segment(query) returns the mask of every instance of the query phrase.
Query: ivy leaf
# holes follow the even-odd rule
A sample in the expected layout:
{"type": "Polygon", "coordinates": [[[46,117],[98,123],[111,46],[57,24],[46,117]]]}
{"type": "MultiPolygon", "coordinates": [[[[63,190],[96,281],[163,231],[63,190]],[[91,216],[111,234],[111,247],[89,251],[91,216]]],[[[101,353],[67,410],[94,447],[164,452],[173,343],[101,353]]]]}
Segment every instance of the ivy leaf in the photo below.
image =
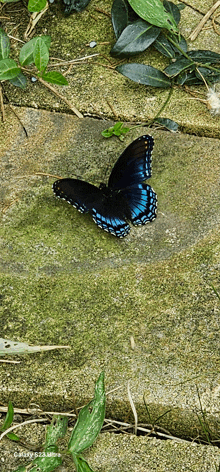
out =
{"type": "Polygon", "coordinates": [[[3,59],[5,60],[0,60],[0,80],[7,80],[12,79],[18,75],[21,71],[20,67],[19,69],[16,63],[13,59],[3,59]]]}
{"type": "Polygon", "coordinates": [[[25,76],[21,71],[15,78],[11,79],[10,80],[10,81],[13,85],[23,89],[25,89],[27,82],[27,80],[25,76]]]}
{"type": "Polygon", "coordinates": [[[194,61],[204,63],[220,63],[220,54],[207,50],[190,50],[192,51],[188,51],[188,54],[194,61]]]}
{"type": "Polygon", "coordinates": [[[45,7],[47,3],[47,0],[29,0],[28,5],[28,10],[31,12],[38,12],[42,11],[45,7]]]}
{"type": "Polygon", "coordinates": [[[3,29],[4,28],[0,28],[0,60],[5,59],[6,59],[9,57],[10,49],[10,42],[9,38],[3,29]]]}
{"type": "Polygon", "coordinates": [[[55,71],[50,71],[52,72],[46,72],[48,73],[43,72],[42,76],[41,74],[42,79],[43,79],[48,82],[51,83],[59,85],[68,85],[68,82],[64,76],[59,72],[55,71]]]}
{"type": "Polygon", "coordinates": [[[145,50],[153,43],[160,33],[160,29],[142,20],[137,20],[132,24],[127,26],[124,30],[116,43],[111,50],[111,54],[114,56],[121,57],[123,56],[134,55],[145,50]]]}
{"type": "Polygon", "coordinates": [[[165,0],[164,0],[163,4],[165,9],[174,19],[177,26],[180,20],[180,11],[177,5],[176,5],[172,2],[165,0]]]}
{"type": "Polygon", "coordinates": [[[128,0],[130,5],[133,9],[141,18],[158,27],[167,29],[170,31],[177,33],[178,29],[174,18],[171,14],[167,12],[161,0],[128,0]]]}
{"type": "MultiPolygon", "coordinates": [[[[154,43],[154,47],[161,53],[165,56],[169,58],[174,58],[178,55],[180,55],[180,53],[178,49],[170,43],[169,38],[170,37],[167,37],[161,32],[157,39],[156,39],[154,43]]],[[[180,41],[176,40],[176,42],[184,52],[187,52],[187,43],[184,37],[180,35],[180,41]]]]}
{"type": "Polygon", "coordinates": [[[51,37],[47,35],[45,35],[43,36],[35,37],[29,41],[21,48],[19,58],[20,63],[22,66],[29,65],[34,62],[34,50],[36,43],[39,37],[40,38],[44,41],[49,51],[51,41],[51,37]]]}
{"type": "Polygon", "coordinates": [[[114,0],[112,7],[111,14],[112,23],[116,38],[117,39],[118,39],[122,32],[126,27],[128,24],[128,13],[127,2],[124,0],[114,0]]]}
{"type": "Polygon", "coordinates": [[[191,71],[187,70],[185,70],[179,74],[176,80],[176,83],[180,85],[197,85],[203,83],[201,76],[198,79],[195,74],[195,70],[191,71]]]}
{"type": "Polygon", "coordinates": [[[195,69],[196,65],[193,61],[191,61],[183,56],[178,57],[175,62],[170,64],[169,66],[164,69],[164,72],[170,77],[175,76],[182,72],[183,70],[188,69],[192,70],[195,69]]]}
{"type": "Polygon", "coordinates": [[[89,4],[90,0],[63,0],[64,4],[68,6],[65,7],[64,13],[67,15],[71,14],[73,10],[74,11],[79,12],[86,8],[87,5],[89,4]]]}
{"type": "Polygon", "coordinates": [[[171,86],[171,82],[167,76],[162,72],[154,67],[142,64],[134,63],[124,64],[117,67],[116,68],[117,71],[125,76],[138,83],[155,87],[161,87],[166,88],[171,86]]]}
{"type": "Polygon", "coordinates": [[[49,52],[44,40],[40,37],[38,37],[34,46],[33,57],[34,57],[34,61],[36,66],[39,71],[44,71],[46,68],[49,61],[49,52]]]}

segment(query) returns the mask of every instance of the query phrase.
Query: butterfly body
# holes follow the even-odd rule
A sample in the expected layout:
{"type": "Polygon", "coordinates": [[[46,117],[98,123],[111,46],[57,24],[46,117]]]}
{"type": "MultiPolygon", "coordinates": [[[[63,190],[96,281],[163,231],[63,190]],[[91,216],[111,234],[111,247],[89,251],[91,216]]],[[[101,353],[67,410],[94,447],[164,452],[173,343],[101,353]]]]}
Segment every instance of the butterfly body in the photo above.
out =
{"type": "Polygon", "coordinates": [[[53,185],[53,189],[56,196],[62,198],[83,213],[91,213],[94,221],[104,230],[116,236],[121,238],[127,235],[130,231],[129,220],[134,225],[142,225],[153,220],[156,216],[157,196],[151,187],[142,182],[151,176],[151,157],[153,146],[153,138],[148,135],[139,138],[129,145],[121,155],[113,168],[109,178],[108,185],[102,183],[97,187],[87,182],[81,180],[68,178],[56,181],[53,185]]]}

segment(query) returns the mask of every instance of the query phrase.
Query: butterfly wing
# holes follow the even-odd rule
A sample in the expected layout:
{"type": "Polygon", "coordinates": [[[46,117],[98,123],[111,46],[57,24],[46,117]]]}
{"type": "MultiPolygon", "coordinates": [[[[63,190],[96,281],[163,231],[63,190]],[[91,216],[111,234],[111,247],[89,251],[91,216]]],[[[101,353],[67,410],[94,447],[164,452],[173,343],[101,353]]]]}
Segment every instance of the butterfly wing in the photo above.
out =
{"type": "Polygon", "coordinates": [[[53,190],[56,196],[65,200],[83,213],[89,213],[92,215],[93,219],[97,225],[106,231],[116,236],[121,238],[127,235],[130,231],[130,227],[126,220],[131,216],[128,204],[121,195],[117,192],[112,191],[104,186],[100,188],[81,180],[68,178],[54,182],[53,186],[53,190]]]}
{"type": "Polygon", "coordinates": [[[53,190],[56,196],[61,198],[65,200],[76,208],[82,213],[86,213],[92,210],[92,209],[101,198],[101,190],[93,185],[81,180],[75,179],[67,178],[65,179],[57,180],[53,185],[53,190]]]}
{"type": "Polygon", "coordinates": [[[131,214],[130,220],[133,225],[143,225],[155,219],[156,218],[157,202],[157,196],[153,189],[148,185],[144,183],[141,183],[134,186],[128,187],[122,190],[121,193],[126,200],[128,202],[131,214]]]}
{"type": "Polygon", "coordinates": [[[151,177],[151,158],[154,142],[153,137],[149,135],[145,135],[138,138],[129,145],[121,155],[117,161],[113,168],[109,179],[108,186],[113,189],[122,189],[139,183],[151,177]]]}

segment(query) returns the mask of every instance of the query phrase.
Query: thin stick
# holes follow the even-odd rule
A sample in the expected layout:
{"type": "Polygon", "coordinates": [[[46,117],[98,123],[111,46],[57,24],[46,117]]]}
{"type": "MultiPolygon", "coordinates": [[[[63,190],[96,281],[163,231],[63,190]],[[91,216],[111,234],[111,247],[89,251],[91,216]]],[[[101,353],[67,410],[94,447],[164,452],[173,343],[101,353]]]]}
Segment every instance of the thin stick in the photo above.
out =
{"type": "Polygon", "coordinates": [[[0,442],[2,438],[10,432],[15,429],[19,427],[23,426],[27,424],[39,422],[45,422],[45,419],[36,419],[32,420],[28,420],[22,423],[20,423],[9,428],[1,434],[0,438],[0,442]]]}
{"type": "Polygon", "coordinates": [[[3,99],[2,88],[0,85],[0,107],[2,115],[2,120],[4,123],[5,119],[5,115],[4,104],[3,99]]]}
{"type": "Polygon", "coordinates": [[[189,40],[194,41],[197,37],[200,32],[207,21],[213,13],[220,5],[220,0],[218,0],[212,7],[205,15],[203,18],[194,30],[189,37],[189,40]]]}
{"type": "Polygon", "coordinates": [[[78,111],[76,107],[75,107],[62,95],[53,87],[48,83],[41,78],[39,77],[37,77],[39,81],[40,82],[46,87],[49,89],[63,101],[69,106],[69,107],[78,117],[79,118],[83,119],[84,118],[82,114],[78,111]]]}
{"type": "Polygon", "coordinates": [[[129,384],[129,381],[128,384],[127,389],[129,401],[131,406],[134,417],[135,423],[134,430],[134,434],[137,435],[138,418],[136,409],[131,395],[129,384]]]}

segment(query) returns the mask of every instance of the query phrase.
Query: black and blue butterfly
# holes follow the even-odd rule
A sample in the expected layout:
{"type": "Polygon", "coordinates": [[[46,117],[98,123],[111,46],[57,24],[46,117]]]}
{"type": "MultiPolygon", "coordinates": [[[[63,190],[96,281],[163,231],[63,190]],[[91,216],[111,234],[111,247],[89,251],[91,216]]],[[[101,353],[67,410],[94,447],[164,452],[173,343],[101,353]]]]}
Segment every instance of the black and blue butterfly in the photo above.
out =
{"type": "Polygon", "coordinates": [[[65,200],[83,213],[90,213],[98,226],[115,236],[122,238],[126,236],[130,230],[129,221],[134,225],[143,225],[155,219],[157,206],[157,195],[151,187],[143,182],[151,177],[151,157],[154,143],[153,139],[149,134],[138,138],[129,145],[120,156],[113,168],[109,177],[108,186],[102,183],[97,187],[85,181],[77,179],[66,178],[61,180],[57,180],[53,185],[53,190],[56,196],[65,200]]]}

